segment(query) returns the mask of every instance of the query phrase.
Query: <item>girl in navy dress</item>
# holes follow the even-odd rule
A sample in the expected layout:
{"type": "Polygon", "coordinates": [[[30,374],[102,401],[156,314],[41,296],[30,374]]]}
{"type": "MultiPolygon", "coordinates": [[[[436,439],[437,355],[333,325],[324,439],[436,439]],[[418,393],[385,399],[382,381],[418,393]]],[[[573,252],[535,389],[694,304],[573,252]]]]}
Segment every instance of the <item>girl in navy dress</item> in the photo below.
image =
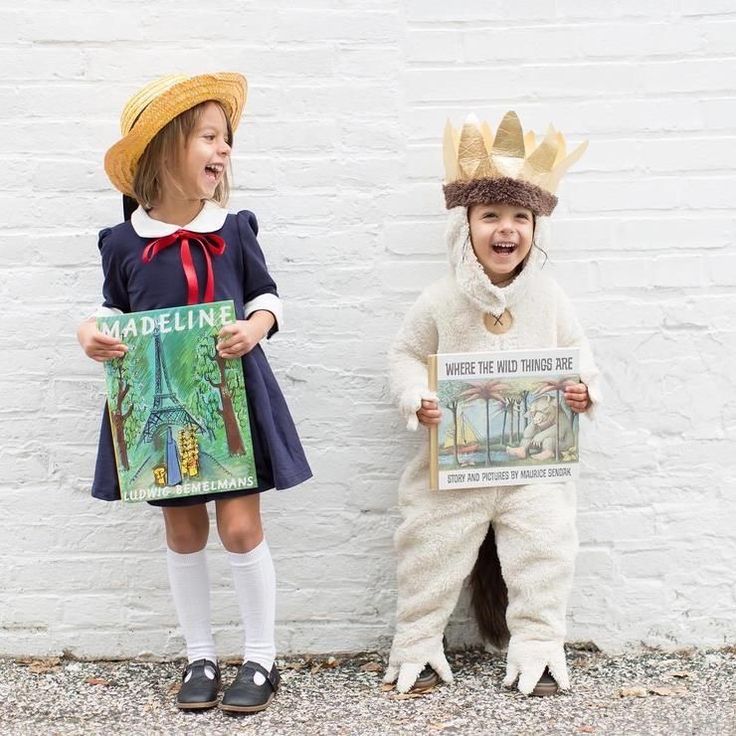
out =
{"type": "MultiPolygon", "coordinates": [[[[232,215],[224,208],[229,194],[228,170],[233,134],[241,115],[247,88],[244,76],[226,73],[187,77],[165,77],[146,86],[127,103],[121,118],[123,138],[106,153],[105,169],[114,186],[124,194],[130,220],[100,232],[99,241],[104,277],[102,314],[148,310],[228,299],[235,301],[237,321],[221,329],[218,351],[223,358],[242,358],[258,483],[256,488],[149,502],[162,507],[166,532],[168,570],[173,599],[186,644],[188,658],[176,704],[183,709],[202,709],[217,705],[220,676],[210,622],[210,590],[205,551],[210,526],[206,502],[215,501],[218,533],[230,560],[245,633],[244,661],[233,683],[226,689],[219,707],[232,712],[253,712],[267,707],[279,687],[274,640],[275,577],[272,559],[261,527],[259,493],[271,488],[290,488],[310,478],[311,473],[287,406],[259,343],[275,333],[283,321],[280,300],[256,238],[258,228],[255,216],[246,210],[232,215]]],[[[104,410],[92,495],[109,502],[120,498],[108,410],[104,410]]],[[[86,354],[99,362],[123,356],[127,347],[118,340],[100,333],[93,316],[79,327],[78,338],[86,354]]]]}

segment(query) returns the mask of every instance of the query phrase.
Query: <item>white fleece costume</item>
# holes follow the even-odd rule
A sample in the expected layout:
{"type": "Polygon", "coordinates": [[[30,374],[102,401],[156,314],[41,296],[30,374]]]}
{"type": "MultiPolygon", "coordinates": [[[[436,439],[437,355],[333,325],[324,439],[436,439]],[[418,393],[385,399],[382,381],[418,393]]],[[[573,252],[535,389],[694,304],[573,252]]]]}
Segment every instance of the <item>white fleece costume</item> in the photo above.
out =
{"type": "MultiPolygon", "coordinates": [[[[577,546],[575,485],[571,482],[446,491],[429,491],[428,439],[400,477],[399,503],[403,521],[396,533],[398,593],[396,630],[385,680],[396,683],[400,693],[410,689],[420,671],[429,663],[447,683],[453,678],[442,647],[443,633],[465,580],[472,570],[489,524],[493,524],[500,563],[508,591],[507,623],[511,636],[508,649],[505,685],[512,685],[519,675],[519,691],[529,694],[547,666],[562,690],[569,687],[564,651],[566,605],[571,583],[577,546]]],[[[576,346],[580,348],[580,372],[593,404],[599,400],[598,374],[587,342],[568,299],[551,276],[541,270],[542,255],[533,247],[523,271],[505,288],[493,286],[477,259],[470,241],[466,207],[451,208],[447,236],[452,274],[428,287],[409,311],[390,353],[390,385],[410,429],[418,428],[417,412],[423,398],[437,398],[428,389],[427,356],[434,353],[475,352],[576,346]],[[506,334],[494,335],[484,327],[483,313],[500,315],[508,307],[514,322],[506,334]]],[[[543,218],[537,218],[536,242],[543,244],[546,225],[543,218]]]]}

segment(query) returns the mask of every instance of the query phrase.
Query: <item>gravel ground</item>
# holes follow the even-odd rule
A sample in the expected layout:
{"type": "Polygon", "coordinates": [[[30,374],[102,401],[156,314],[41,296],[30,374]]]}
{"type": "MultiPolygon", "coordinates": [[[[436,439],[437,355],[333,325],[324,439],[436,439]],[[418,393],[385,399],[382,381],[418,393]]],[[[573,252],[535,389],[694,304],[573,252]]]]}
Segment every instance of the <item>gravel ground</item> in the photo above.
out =
{"type": "MultiPolygon", "coordinates": [[[[449,657],[457,678],[453,686],[440,686],[423,697],[400,696],[380,686],[384,662],[378,653],[340,658],[294,657],[280,662],[284,686],[269,710],[252,716],[229,716],[217,709],[198,713],[180,713],[173,704],[182,662],[39,660],[0,660],[0,735],[39,736],[90,734],[213,734],[257,734],[273,736],[447,734],[472,735],[558,734],[673,735],[696,734],[723,736],[736,733],[736,648],[676,652],[640,651],[614,657],[583,647],[569,647],[572,692],[549,698],[528,698],[500,686],[504,668],[502,656],[475,650],[452,653],[449,657]]],[[[235,664],[222,667],[225,684],[235,676],[235,664]]]]}

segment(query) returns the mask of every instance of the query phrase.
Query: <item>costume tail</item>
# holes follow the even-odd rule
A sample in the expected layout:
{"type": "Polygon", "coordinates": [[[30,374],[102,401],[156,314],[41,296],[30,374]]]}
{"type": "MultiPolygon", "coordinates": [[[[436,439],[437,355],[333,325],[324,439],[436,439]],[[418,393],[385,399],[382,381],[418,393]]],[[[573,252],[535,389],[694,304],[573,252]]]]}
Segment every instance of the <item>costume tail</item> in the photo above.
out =
{"type": "Polygon", "coordinates": [[[499,648],[507,644],[510,636],[505,617],[508,601],[507,587],[503,579],[497,551],[493,526],[489,525],[487,535],[479,550],[478,556],[470,577],[470,583],[472,598],[472,605],[482,637],[499,648]]]}

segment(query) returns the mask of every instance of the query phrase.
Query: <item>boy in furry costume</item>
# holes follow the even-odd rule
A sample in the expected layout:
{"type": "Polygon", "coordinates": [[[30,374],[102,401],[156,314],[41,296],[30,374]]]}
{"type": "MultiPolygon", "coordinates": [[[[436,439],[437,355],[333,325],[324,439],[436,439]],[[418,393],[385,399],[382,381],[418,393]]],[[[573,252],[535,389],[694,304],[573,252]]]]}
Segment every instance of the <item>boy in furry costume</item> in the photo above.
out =
{"type": "MultiPolygon", "coordinates": [[[[596,368],[588,344],[567,297],[549,274],[542,271],[545,220],[557,204],[556,189],[563,172],[583,154],[585,143],[566,157],[564,138],[552,128],[536,147],[532,133],[524,137],[517,115],[509,111],[494,136],[488,126],[469,118],[459,135],[448,125],[445,132],[446,202],[450,214],[447,235],[451,274],[426,288],[407,315],[390,353],[390,380],[393,393],[410,429],[439,423],[441,414],[436,395],[428,389],[427,356],[436,353],[461,353],[579,346],[581,383],[566,389],[565,400],[574,412],[588,412],[599,399],[596,368]]],[[[517,683],[521,693],[550,694],[569,687],[564,648],[566,605],[572,579],[577,546],[575,485],[567,482],[445,491],[430,491],[428,440],[401,476],[398,499],[403,520],[396,534],[398,597],[396,631],[384,682],[397,683],[398,692],[419,692],[453,677],[444,652],[443,632],[459,596],[464,579],[471,575],[473,606],[483,636],[499,647],[508,642],[506,687],[517,683]]]]}

